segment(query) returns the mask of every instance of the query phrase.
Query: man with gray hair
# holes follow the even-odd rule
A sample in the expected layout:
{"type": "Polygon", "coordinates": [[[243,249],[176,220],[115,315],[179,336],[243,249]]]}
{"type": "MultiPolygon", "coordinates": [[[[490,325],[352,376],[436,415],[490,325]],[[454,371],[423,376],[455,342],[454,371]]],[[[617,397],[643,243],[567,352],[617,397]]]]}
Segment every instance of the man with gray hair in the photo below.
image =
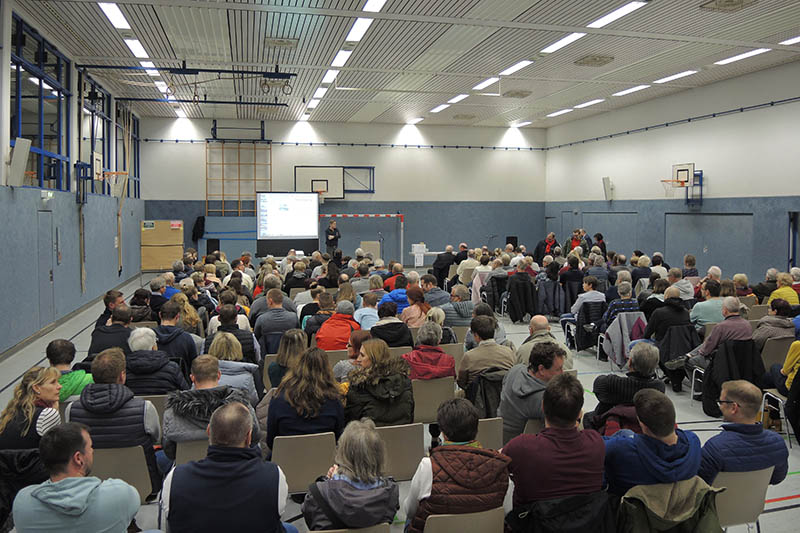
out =
{"type": "Polygon", "coordinates": [[[134,328],[127,341],[131,352],[125,359],[126,375],[126,385],[136,395],[142,396],[149,395],[162,395],[175,390],[185,390],[189,387],[179,365],[171,360],[166,352],[158,350],[156,333],[149,328],[134,328]]]}
{"type": "Polygon", "coordinates": [[[769,298],[770,294],[777,289],[777,282],[778,270],[774,268],[770,268],[766,271],[765,280],[750,288],[754,291],[753,292],[757,297],[760,303],[769,298]]]}
{"type": "Polygon", "coordinates": [[[601,254],[592,254],[590,258],[591,259],[590,264],[586,271],[586,275],[591,275],[598,279],[599,285],[603,291],[607,288],[609,281],[609,275],[608,271],[605,267],[605,260],[601,254]]]}
{"type": "Polygon", "coordinates": [[[150,281],[149,286],[151,293],[149,301],[149,305],[152,311],[153,316],[157,317],[161,308],[168,300],[164,295],[166,288],[166,284],[164,278],[160,276],[157,276],[150,281]]]}
{"type": "Polygon", "coordinates": [[[185,263],[181,260],[176,260],[172,265],[173,274],[177,283],[188,277],[187,273],[185,271],[185,263]]]}
{"type": "Polygon", "coordinates": [[[169,300],[172,296],[180,292],[180,290],[174,287],[175,281],[175,275],[171,272],[166,272],[161,275],[163,277],[165,285],[164,297],[169,300]]]}
{"type": "Polygon", "coordinates": [[[476,250],[470,249],[467,253],[467,258],[458,265],[456,276],[458,277],[458,281],[463,284],[466,285],[470,283],[474,274],[474,269],[480,265],[480,263],[476,257],[476,250]],[[469,276],[465,275],[465,270],[469,270],[469,276]]]}
{"type": "Polygon", "coordinates": [[[694,288],[689,280],[683,278],[683,274],[681,268],[674,267],[669,270],[667,276],[667,280],[670,284],[670,286],[675,287],[680,291],[680,300],[690,300],[694,299],[694,288]]]}
{"type": "Polygon", "coordinates": [[[602,322],[599,326],[602,332],[614,321],[618,314],[628,312],[635,312],[639,311],[638,301],[631,296],[633,292],[631,283],[627,281],[623,281],[618,283],[616,287],[619,295],[619,299],[612,300],[602,318],[602,322]]]}
{"type": "Polygon", "coordinates": [[[792,287],[800,296],[800,267],[792,267],[790,271],[791,276],[793,281],[792,287]]]}
{"type": "Polygon", "coordinates": [[[470,290],[464,285],[457,285],[452,288],[450,302],[441,305],[441,309],[445,312],[445,317],[443,325],[448,327],[459,326],[469,326],[473,316],[474,304],[470,298],[470,290]]]}
{"type": "Polygon", "coordinates": [[[418,272],[412,270],[406,273],[407,285],[407,289],[413,286],[420,287],[420,276],[418,272]]]}
{"type": "Polygon", "coordinates": [[[527,365],[529,360],[532,348],[537,344],[545,342],[554,343],[565,353],[563,368],[565,370],[571,370],[573,367],[573,356],[572,351],[568,349],[566,345],[557,339],[551,332],[551,327],[547,318],[543,315],[535,315],[530,319],[529,330],[530,335],[525,339],[516,352],[517,359],[517,363],[527,365]]]}
{"type": "Polygon", "coordinates": [[[344,350],[348,347],[352,331],[361,329],[360,325],[354,318],[355,309],[353,303],[348,300],[342,300],[337,304],[335,313],[323,322],[316,334],[317,347],[324,350],[344,350]]]}

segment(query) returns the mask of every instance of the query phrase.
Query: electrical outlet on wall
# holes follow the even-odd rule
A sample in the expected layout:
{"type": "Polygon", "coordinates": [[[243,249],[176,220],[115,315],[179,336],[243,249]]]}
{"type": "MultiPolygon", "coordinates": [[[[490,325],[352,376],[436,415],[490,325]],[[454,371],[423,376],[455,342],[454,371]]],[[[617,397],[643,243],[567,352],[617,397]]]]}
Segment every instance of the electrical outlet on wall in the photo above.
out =
{"type": "Polygon", "coordinates": [[[119,248],[119,240],[118,236],[115,236],[114,239],[114,249],[119,248]]]}

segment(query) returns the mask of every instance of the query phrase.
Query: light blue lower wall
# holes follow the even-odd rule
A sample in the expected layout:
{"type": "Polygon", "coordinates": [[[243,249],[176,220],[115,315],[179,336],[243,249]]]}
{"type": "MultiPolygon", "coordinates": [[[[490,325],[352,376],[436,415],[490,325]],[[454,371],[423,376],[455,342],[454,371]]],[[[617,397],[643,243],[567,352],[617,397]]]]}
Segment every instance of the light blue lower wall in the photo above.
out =
{"type": "Polygon", "coordinates": [[[4,297],[0,299],[0,314],[3,326],[0,330],[0,353],[8,349],[38,331],[43,324],[40,314],[40,287],[47,288],[48,279],[39,279],[38,259],[39,255],[39,211],[52,212],[53,240],[58,236],[60,264],[53,249],[53,320],[61,318],[140,272],[140,236],[139,223],[144,216],[144,200],[127,199],[122,213],[123,229],[122,233],[123,269],[118,273],[117,251],[115,247],[117,199],[105,196],[90,195],[84,209],[86,256],[86,291],[81,293],[79,249],[79,209],[73,193],[55,191],[53,197],[43,206],[40,189],[0,187],[0,247],[6,267],[4,297]]]}

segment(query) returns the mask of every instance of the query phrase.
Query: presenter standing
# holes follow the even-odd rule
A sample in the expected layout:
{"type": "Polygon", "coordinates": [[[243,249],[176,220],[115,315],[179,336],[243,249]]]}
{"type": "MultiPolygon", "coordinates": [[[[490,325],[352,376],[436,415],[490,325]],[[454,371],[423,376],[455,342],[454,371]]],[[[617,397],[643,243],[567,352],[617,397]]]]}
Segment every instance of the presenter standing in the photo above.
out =
{"type": "Polygon", "coordinates": [[[335,220],[331,220],[328,227],[325,232],[326,238],[326,250],[328,254],[332,257],[335,251],[338,247],[338,242],[341,236],[340,232],[337,228],[335,220]]]}

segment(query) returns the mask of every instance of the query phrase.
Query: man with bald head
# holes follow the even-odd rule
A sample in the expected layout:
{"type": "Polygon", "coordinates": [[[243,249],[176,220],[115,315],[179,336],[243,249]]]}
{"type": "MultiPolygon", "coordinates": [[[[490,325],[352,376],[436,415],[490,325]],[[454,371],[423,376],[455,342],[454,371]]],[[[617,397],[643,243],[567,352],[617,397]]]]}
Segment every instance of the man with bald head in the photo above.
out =
{"type": "Polygon", "coordinates": [[[681,297],[681,289],[673,285],[665,290],[664,295],[664,305],[654,310],[647,324],[644,335],[645,339],[653,339],[658,343],[662,340],[670,327],[687,325],[691,324],[689,311],[687,310],[681,297]]]}
{"type": "Polygon", "coordinates": [[[450,266],[455,263],[456,257],[453,252],[453,245],[447,245],[444,252],[437,255],[432,267],[432,274],[436,277],[439,289],[444,287],[444,281],[448,275],[450,266]]]}
{"type": "Polygon", "coordinates": [[[518,364],[528,364],[532,348],[537,344],[545,342],[555,343],[565,354],[563,368],[565,370],[569,370],[573,368],[573,356],[571,351],[563,343],[559,341],[552,335],[550,325],[548,319],[543,315],[535,315],[530,319],[529,330],[530,334],[520,346],[516,352],[518,364]]]}
{"type": "Polygon", "coordinates": [[[463,242],[459,244],[459,252],[455,256],[455,264],[459,264],[468,257],[468,245],[463,242]]]}

